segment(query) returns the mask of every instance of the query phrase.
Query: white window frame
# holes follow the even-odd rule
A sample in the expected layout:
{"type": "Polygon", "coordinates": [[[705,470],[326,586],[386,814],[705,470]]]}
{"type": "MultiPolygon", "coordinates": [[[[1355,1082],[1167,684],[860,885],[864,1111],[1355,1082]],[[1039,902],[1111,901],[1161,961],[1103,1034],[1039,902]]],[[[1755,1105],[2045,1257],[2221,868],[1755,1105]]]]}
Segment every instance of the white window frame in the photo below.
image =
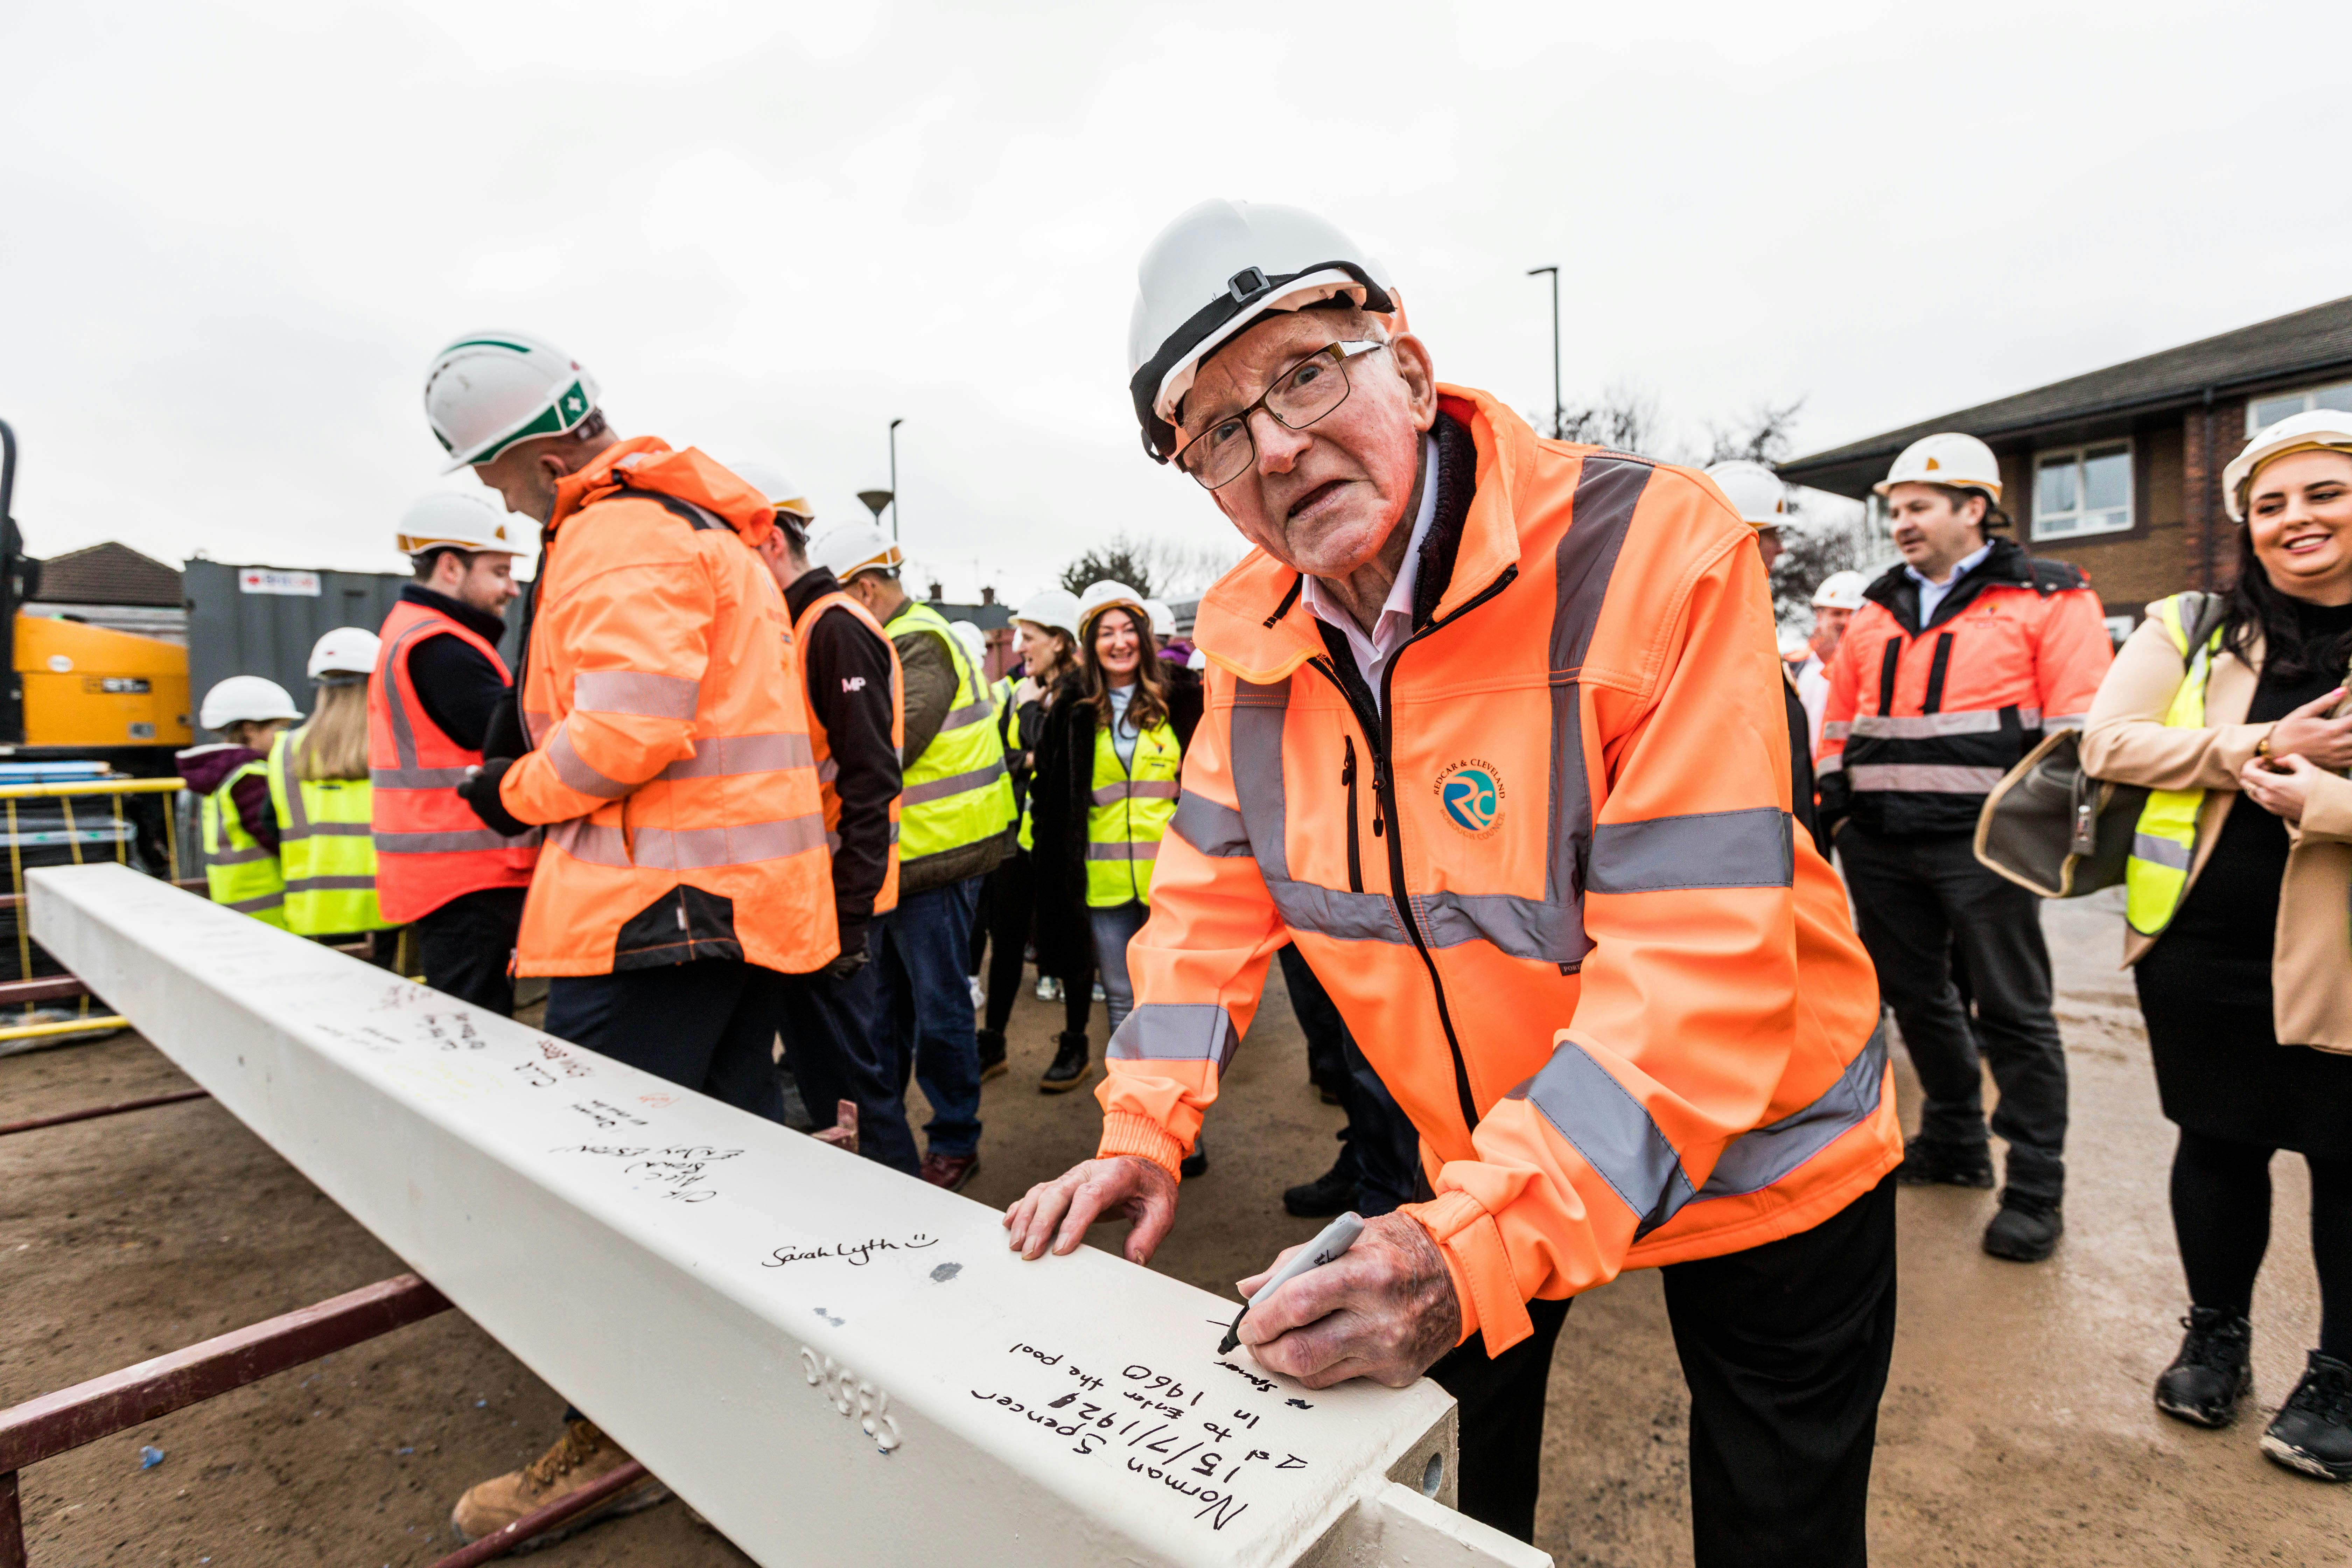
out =
{"type": "Polygon", "coordinates": [[[2290,417],[2293,414],[2309,411],[2316,405],[2315,400],[2320,393],[2352,389],[2352,380],[2338,380],[2331,382],[2249,396],[2245,405],[2246,434],[2250,438],[2276,419],[2257,423],[2255,411],[2258,405],[2273,404],[2288,399],[2298,399],[2300,406],[2276,418],[2290,417]]]}
{"type": "MultiPolygon", "coordinates": [[[[2136,444],[2129,436],[2034,451],[2027,474],[2031,538],[2036,542],[2063,542],[2130,531],[2137,522],[2137,475],[2136,444]],[[2045,464],[2052,458],[2072,458],[2079,467],[2085,455],[2095,448],[2104,452],[2121,445],[2129,471],[2122,524],[2045,533],[2039,510],[2039,475],[2045,464]]],[[[2078,481],[2078,500],[2083,492],[2078,481]]]]}

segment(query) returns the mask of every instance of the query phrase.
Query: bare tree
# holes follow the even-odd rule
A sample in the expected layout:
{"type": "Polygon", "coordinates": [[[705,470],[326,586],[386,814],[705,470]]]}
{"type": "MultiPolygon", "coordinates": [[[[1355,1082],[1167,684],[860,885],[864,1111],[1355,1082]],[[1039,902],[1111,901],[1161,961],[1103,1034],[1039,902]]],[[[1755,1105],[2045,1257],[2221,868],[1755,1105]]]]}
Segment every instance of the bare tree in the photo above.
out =
{"type": "Polygon", "coordinates": [[[1197,596],[1241,558],[1246,548],[1237,537],[1223,537],[1211,541],[1180,542],[1160,539],[1137,539],[1122,533],[1090,550],[1065,567],[1060,575],[1061,585],[1072,594],[1082,593],[1090,584],[1106,579],[1126,583],[1143,595],[1176,599],[1197,596]]]}
{"type": "Polygon", "coordinates": [[[1556,435],[1566,441],[1599,446],[1614,450],[1648,454],[1654,450],[1660,433],[1658,397],[1631,384],[1620,382],[1606,389],[1596,400],[1576,402],[1567,406],[1556,435]]]}
{"type": "Polygon", "coordinates": [[[1774,465],[1787,458],[1794,449],[1793,429],[1806,400],[1801,396],[1785,403],[1759,402],[1745,419],[1722,426],[1710,420],[1706,426],[1709,450],[1701,467],[1729,460],[1744,459],[1774,465]]]}

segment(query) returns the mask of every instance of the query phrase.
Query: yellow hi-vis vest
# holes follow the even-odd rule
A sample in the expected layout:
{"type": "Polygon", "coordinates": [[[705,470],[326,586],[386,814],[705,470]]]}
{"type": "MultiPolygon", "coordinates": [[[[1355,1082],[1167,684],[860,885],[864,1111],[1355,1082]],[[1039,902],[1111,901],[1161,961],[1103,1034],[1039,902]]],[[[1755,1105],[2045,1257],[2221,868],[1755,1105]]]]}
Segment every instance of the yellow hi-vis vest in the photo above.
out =
{"type": "Polygon", "coordinates": [[[396,923],[382,917],[376,893],[374,848],[372,833],[372,790],[369,779],[297,780],[292,777],[294,753],[307,733],[307,726],[278,736],[267,763],[271,796],[280,835],[280,862],[285,881],[285,924],[295,933],[314,936],[384,929],[396,923]]]}
{"type": "Polygon", "coordinates": [[[1108,726],[1097,726],[1087,827],[1087,904],[1092,908],[1116,907],[1134,900],[1150,904],[1150,890],[1159,844],[1174,812],[1179,793],[1181,753],[1175,731],[1164,720],[1142,731],[1136,738],[1131,766],[1120,763],[1108,726]]]}
{"type": "Polygon", "coordinates": [[[950,712],[923,753],[904,770],[900,823],[901,872],[921,858],[977,843],[1002,833],[1015,819],[1014,803],[1003,748],[995,725],[996,703],[946,620],[925,603],[909,599],[884,628],[893,640],[912,631],[929,632],[946,648],[957,678],[950,712]]]}
{"type": "Polygon", "coordinates": [[[257,758],[242,765],[199,803],[201,838],[209,898],[213,900],[283,930],[288,924],[279,858],[246,831],[229,792],[244,777],[264,775],[267,764],[257,758]]]}
{"type": "MultiPolygon", "coordinates": [[[[2199,818],[2204,790],[2151,790],[2137,824],[2126,877],[2127,924],[2140,935],[2154,936],[2165,930],[2179,907],[2195,856],[2199,818]]],[[[2152,607],[2152,613],[2188,663],[2186,671],[2162,721],[2167,727],[2204,728],[2205,695],[2212,658],[2221,647],[2224,629],[2219,626],[2192,654],[2189,647],[2192,628],[2183,617],[2189,595],[2173,595],[2152,607]]]]}

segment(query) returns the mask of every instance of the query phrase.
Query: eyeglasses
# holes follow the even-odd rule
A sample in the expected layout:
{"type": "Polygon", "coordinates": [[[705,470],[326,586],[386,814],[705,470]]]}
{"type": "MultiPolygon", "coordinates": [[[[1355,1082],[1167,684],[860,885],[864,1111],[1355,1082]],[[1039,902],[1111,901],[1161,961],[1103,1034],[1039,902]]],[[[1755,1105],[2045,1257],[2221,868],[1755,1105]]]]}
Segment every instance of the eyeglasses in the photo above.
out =
{"type": "Polygon", "coordinates": [[[1344,365],[1348,361],[1387,346],[1373,341],[1342,341],[1316,351],[1279,378],[1249,406],[1223,417],[1180,450],[1172,460],[1206,489],[1213,491],[1233,481],[1255,463],[1255,453],[1250,416],[1262,409],[1286,429],[1305,429],[1344,404],[1352,388],[1344,365]]]}

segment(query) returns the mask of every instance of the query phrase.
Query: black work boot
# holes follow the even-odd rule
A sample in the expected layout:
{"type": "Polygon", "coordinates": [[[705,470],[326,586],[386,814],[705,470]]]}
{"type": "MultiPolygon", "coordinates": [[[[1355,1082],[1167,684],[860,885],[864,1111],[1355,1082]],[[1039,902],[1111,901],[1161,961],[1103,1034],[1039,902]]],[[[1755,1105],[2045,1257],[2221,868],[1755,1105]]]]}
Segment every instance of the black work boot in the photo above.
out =
{"type": "Polygon", "coordinates": [[[2016,1262],[2039,1262],[2050,1257],[2063,1231],[2062,1211],[2056,1203],[2004,1194],[2001,1207],[1987,1227],[1981,1243],[1986,1253],[2016,1262]]]}
{"type": "Polygon", "coordinates": [[[1358,1184],[1350,1150],[1345,1150],[1331,1170],[1314,1181],[1287,1188],[1283,1194],[1283,1206],[1288,1214],[1299,1217],[1333,1217],[1355,1205],[1358,1184]]]}
{"type": "Polygon", "coordinates": [[[2159,1376],[2154,1386],[2154,1401],[2159,1410],[2185,1422],[2210,1428],[2225,1427],[2234,1419],[2238,1402],[2252,1392],[2250,1323],[2246,1318],[2222,1310],[2192,1306],[2189,1315],[2179,1321],[2187,1331],[2175,1360],[2159,1376]]]}
{"type": "Polygon", "coordinates": [[[1192,1152],[1181,1159],[1179,1168],[1181,1176],[1187,1181],[1205,1174],[1208,1165],[1203,1135],[1196,1133],[1194,1145],[1192,1152]]]}
{"type": "Polygon", "coordinates": [[[1063,1093],[1080,1087],[1092,1074],[1087,1036],[1082,1033],[1063,1033],[1056,1036],[1057,1051],[1054,1061],[1040,1079],[1041,1092],[1063,1093]]]}
{"type": "Polygon", "coordinates": [[[2263,1435],[2260,1445],[2264,1455],[2284,1467],[2320,1479],[2338,1482],[2352,1480],[2352,1365],[2315,1351],[2309,1352],[2306,1372],[2263,1435]]]}
{"type": "Polygon", "coordinates": [[[1904,1160],[1894,1173],[1896,1183],[1906,1185],[1946,1184],[1976,1189],[1990,1189],[1996,1181],[1988,1144],[1963,1145],[1946,1142],[1920,1135],[1906,1141],[1904,1160]]]}
{"type": "Polygon", "coordinates": [[[1008,1068],[1006,1040],[1002,1031],[984,1029],[976,1030],[981,1080],[984,1081],[1005,1073],[1008,1068]]]}

